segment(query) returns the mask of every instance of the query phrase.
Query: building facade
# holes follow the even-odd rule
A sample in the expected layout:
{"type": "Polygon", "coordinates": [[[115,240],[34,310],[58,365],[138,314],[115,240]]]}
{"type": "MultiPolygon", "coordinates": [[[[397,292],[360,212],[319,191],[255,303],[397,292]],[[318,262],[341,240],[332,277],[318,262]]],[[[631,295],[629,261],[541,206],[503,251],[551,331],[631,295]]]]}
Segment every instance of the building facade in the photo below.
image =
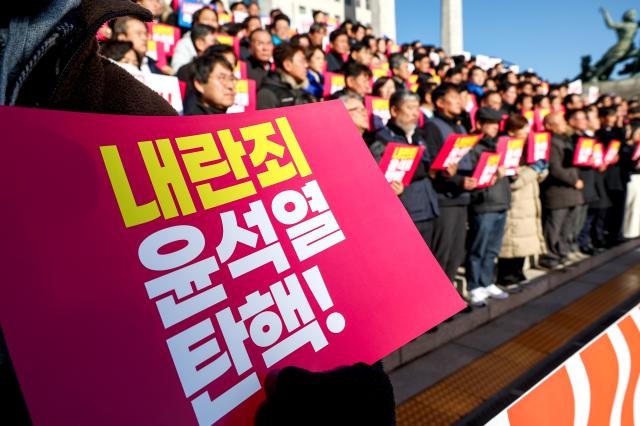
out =
{"type": "Polygon", "coordinates": [[[386,36],[396,40],[395,0],[260,0],[259,4],[265,12],[275,8],[279,8],[292,19],[292,24],[301,27],[312,19],[312,10],[322,10],[330,16],[342,21],[348,18],[366,25],[371,25],[376,36],[386,36]]]}

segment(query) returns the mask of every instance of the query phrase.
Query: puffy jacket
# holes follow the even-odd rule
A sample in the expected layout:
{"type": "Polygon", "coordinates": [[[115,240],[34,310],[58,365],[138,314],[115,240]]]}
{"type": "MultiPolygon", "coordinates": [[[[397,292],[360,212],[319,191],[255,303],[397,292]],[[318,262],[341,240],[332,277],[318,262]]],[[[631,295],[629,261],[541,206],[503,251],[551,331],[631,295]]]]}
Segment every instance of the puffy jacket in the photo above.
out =
{"type": "Polygon", "coordinates": [[[521,166],[518,171],[518,175],[515,181],[511,184],[512,196],[511,207],[508,211],[503,242],[500,254],[500,258],[509,258],[524,257],[546,253],[547,249],[543,235],[542,220],[542,208],[540,200],[540,191],[539,184],[547,177],[548,171],[539,174],[528,166],[521,166]]]}

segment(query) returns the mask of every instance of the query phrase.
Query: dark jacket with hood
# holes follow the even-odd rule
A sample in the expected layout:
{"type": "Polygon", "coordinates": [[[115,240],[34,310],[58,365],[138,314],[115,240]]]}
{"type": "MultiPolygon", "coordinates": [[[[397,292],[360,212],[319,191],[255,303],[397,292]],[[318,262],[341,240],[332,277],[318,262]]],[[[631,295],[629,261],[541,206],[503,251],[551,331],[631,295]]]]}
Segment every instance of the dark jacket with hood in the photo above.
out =
{"type": "MultiPolygon", "coordinates": [[[[468,153],[458,164],[458,172],[456,176],[450,177],[445,177],[442,173],[438,172],[434,180],[434,188],[438,194],[439,207],[462,206],[468,206],[471,200],[470,193],[463,188],[464,176],[472,176],[474,165],[468,153]]],[[[457,121],[449,118],[438,111],[436,111],[432,120],[425,122],[424,131],[427,149],[431,158],[435,159],[442,148],[448,136],[452,134],[466,134],[466,129],[457,121]]]]}
{"type": "Polygon", "coordinates": [[[286,74],[276,71],[268,74],[263,80],[262,85],[257,95],[257,109],[259,110],[299,105],[314,102],[315,98],[310,94],[306,92],[301,88],[295,88],[292,83],[287,81],[293,78],[287,78],[286,74]]]}
{"type": "MultiPolygon", "coordinates": [[[[439,216],[439,210],[437,196],[433,188],[432,183],[428,176],[431,159],[427,150],[425,149],[423,157],[418,166],[410,184],[399,197],[414,222],[420,222],[430,220],[439,216]]],[[[388,143],[392,142],[415,145],[425,146],[425,142],[421,131],[418,127],[414,132],[410,142],[407,138],[405,132],[392,121],[389,121],[386,127],[379,130],[375,135],[375,140],[369,148],[377,162],[380,162],[388,143]]]]}

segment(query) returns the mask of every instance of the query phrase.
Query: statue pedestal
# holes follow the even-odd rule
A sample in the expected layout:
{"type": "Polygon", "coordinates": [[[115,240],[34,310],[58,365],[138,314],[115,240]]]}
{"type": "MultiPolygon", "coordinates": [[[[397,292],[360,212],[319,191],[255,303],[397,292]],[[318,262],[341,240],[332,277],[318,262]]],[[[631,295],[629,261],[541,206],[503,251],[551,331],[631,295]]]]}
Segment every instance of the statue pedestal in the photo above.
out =
{"type": "Polygon", "coordinates": [[[583,83],[583,93],[588,93],[589,87],[595,86],[599,88],[600,95],[604,94],[613,93],[621,96],[627,99],[636,98],[640,98],[640,76],[620,80],[616,80],[583,83]]]}

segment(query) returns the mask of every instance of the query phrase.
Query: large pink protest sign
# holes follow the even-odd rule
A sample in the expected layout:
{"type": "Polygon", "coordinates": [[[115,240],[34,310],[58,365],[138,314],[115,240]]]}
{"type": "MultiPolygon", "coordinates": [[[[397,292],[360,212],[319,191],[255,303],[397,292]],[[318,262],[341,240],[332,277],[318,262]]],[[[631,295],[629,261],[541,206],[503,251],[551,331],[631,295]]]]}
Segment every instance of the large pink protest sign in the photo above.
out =
{"type": "Polygon", "coordinates": [[[255,410],[264,397],[262,383],[268,371],[292,365],[318,371],[363,361],[371,364],[460,310],[464,305],[427,248],[397,197],[393,194],[339,101],[283,109],[222,116],[168,117],[132,117],[0,107],[6,161],[0,174],[6,185],[1,219],[5,225],[3,267],[4,277],[0,284],[0,321],[26,402],[35,425],[91,424],[222,425],[251,423],[255,410]],[[337,130],[327,137],[327,121],[337,130]]]}

